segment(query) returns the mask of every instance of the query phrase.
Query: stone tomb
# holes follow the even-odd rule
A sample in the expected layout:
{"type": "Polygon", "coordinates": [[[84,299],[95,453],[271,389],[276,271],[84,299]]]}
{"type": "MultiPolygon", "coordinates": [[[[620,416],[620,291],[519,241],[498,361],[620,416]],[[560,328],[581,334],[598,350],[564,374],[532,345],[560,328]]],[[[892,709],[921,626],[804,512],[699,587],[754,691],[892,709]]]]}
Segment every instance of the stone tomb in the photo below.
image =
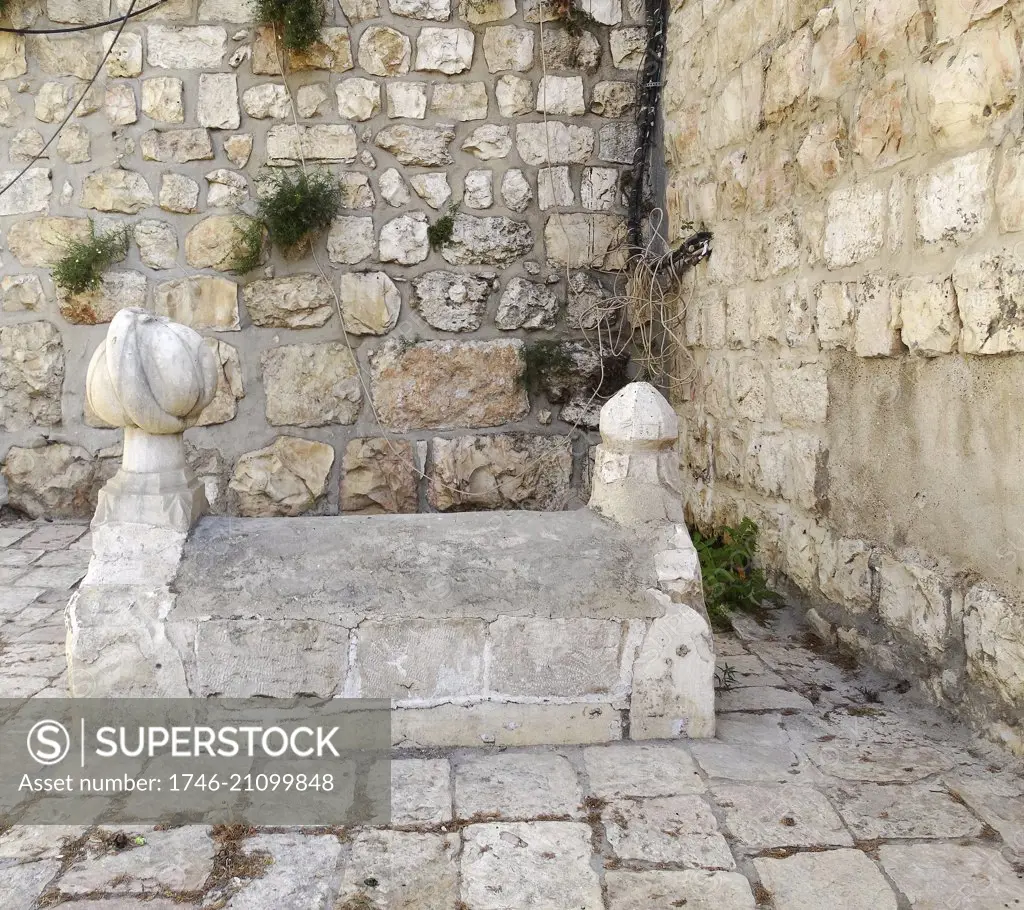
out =
{"type": "Polygon", "coordinates": [[[493,512],[273,519],[202,518],[202,493],[175,452],[211,395],[204,347],[191,330],[135,309],[118,313],[90,368],[88,395],[98,414],[126,428],[125,464],[105,489],[93,525],[94,552],[88,574],[67,607],[71,695],[386,697],[394,702],[393,739],[400,746],[567,743],[714,735],[714,649],[703,601],[698,559],[681,516],[674,412],[653,386],[632,382],[603,407],[590,508],[568,513],[493,512]],[[173,362],[178,372],[151,368],[173,362]]]}

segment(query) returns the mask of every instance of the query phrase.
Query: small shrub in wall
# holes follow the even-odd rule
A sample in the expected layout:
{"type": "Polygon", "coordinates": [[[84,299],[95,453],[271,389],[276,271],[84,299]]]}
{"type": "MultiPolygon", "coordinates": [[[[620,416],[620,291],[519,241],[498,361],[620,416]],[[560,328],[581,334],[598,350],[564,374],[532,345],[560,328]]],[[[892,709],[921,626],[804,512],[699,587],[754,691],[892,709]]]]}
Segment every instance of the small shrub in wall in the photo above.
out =
{"type": "Polygon", "coordinates": [[[260,24],[277,26],[284,46],[290,51],[303,52],[320,40],[322,28],[326,12],[323,0],[252,0],[255,19],[260,24]]]}
{"type": "Polygon", "coordinates": [[[63,255],[55,264],[52,270],[52,279],[57,286],[70,294],[76,294],[97,288],[100,284],[104,273],[112,263],[121,259],[127,254],[129,241],[127,227],[97,235],[94,224],[90,219],[90,238],[84,241],[70,240],[63,255]]]}
{"type": "Polygon", "coordinates": [[[243,273],[251,270],[261,263],[265,234],[269,236],[270,244],[291,259],[301,256],[315,239],[330,227],[341,206],[341,191],[337,180],[327,172],[306,173],[301,171],[285,172],[271,174],[257,205],[258,215],[242,229],[235,259],[235,270],[243,273]]]}

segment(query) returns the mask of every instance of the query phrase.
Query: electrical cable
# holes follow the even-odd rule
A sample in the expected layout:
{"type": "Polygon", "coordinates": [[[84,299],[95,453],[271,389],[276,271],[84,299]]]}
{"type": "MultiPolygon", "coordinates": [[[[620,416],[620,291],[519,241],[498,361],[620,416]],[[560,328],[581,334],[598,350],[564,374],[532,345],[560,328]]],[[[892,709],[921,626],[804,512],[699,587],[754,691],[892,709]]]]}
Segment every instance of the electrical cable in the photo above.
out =
{"type": "MultiPolygon", "coordinates": [[[[101,22],[89,24],[41,29],[20,29],[5,27],[0,27],[0,33],[13,34],[21,36],[28,35],[52,35],[84,32],[108,26],[123,21],[125,17],[118,16],[101,22]]],[[[128,14],[127,18],[134,18],[154,9],[168,0],[156,0],[150,5],[128,14]]]]}
{"type": "Polygon", "coordinates": [[[102,58],[94,74],[88,82],[75,103],[42,148],[8,184],[0,189],[1,197],[16,184],[43,156],[46,151],[67,124],[95,83],[98,78],[125,28],[133,10],[138,0],[131,0],[128,11],[121,19],[121,23],[114,37],[102,58]]]}

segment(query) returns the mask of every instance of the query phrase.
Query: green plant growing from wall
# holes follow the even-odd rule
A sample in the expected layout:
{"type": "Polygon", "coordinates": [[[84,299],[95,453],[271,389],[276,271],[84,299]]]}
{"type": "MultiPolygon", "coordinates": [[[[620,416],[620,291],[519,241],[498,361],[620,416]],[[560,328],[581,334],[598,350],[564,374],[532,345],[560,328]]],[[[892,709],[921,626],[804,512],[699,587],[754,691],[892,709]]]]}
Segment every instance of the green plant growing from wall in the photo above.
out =
{"type": "Polygon", "coordinates": [[[308,173],[297,171],[275,173],[268,178],[268,182],[257,204],[257,217],[239,229],[240,233],[233,266],[235,271],[242,273],[253,270],[262,260],[265,233],[269,236],[270,244],[288,257],[300,256],[316,238],[328,229],[341,207],[341,190],[337,180],[327,172],[308,173]]]}
{"type": "Polygon", "coordinates": [[[758,614],[779,603],[779,596],[769,588],[762,570],[754,564],[757,547],[758,528],[754,522],[745,517],[737,527],[724,527],[708,538],[694,531],[693,540],[701,566],[706,607],[713,627],[719,631],[731,628],[732,614],[736,611],[758,614]]]}
{"type": "Polygon", "coordinates": [[[458,212],[458,205],[453,203],[446,214],[427,227],[428,240],[432,249],[438,250],[446,243],[450,241],[454,233],[455,217],[458,212]]]}
{"type": "Polygon", "coordinates": [[[574,378],[576,364],[567,347],[559,340],[541,340],[526,345],[523,350],[523,358],[525,365],[523,381],[529,391],[536,394],[548,386],[566,384],[574,378]]]}
{"type": "Polygon", "coordinates": [[[98,287],[107,268],[114,262],[123,258],[127,253],[129,241],[128,229],[124,227],[102,234],[97,234],[94,223],[90,220],[90,237],[84,241],[74,239],[69,242],[63,254],[53,267],[52,275],[55,285],[71,294],[81,293],[98,287]]]}
{"type": "Polygon", "coordinates": [[[321,39],[321,33],[326,13],[323,0],[251,0],[256,21],[261,24],[278,26],[281,30],[283,44],[289,51],[304,52],[321,39]]]}

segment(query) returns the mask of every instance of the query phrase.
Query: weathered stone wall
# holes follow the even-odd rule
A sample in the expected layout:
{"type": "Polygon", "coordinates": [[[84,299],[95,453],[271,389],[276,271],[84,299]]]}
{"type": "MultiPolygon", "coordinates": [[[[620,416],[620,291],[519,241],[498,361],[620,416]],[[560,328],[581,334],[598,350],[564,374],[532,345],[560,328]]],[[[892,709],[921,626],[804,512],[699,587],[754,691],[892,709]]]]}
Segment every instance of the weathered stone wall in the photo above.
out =
{"type": "MultiPolygon", "coordinates": [[[[116,467],[119,435],[84,410],[85,370],[112,314],[121,306],[146,306],[202,331],[214,348],[222,371],[217,397],[187,439],[216,511],[247,515],[398,511],[487,507],[561,508],[582,497],[596,409],[569,388],[532,395],[524,380],[524,347],[539,339],[579,338],[596,327],[621,258],[623,171],[634,155],[633,78],[645,39],[636,11],[615,0],[585,2],[594,19],[573,37],[539,4],[509,0],[330,0],[324,44],[287,60],[287,91],[272,30],[254,26],[248,0],[172,0],[128,24],[96,85],[46,154],[0,202],[0,455],[10,506],[35,516],[89,516],[97,489],[116,467]],[[341,179],[345,210],[316,249],[317,259],[273,257],[266,268],[241,277],[229,271],[240,212],[251,212],[262,169],[295,165],[301,157],[341,179]],[[107,273],[102,290],[70,297],[56,292],[48,271],[70,237],[87,236],[89,216],[100,230],[127,224],[133,240],[128,257],[107,273]],[[459,202],[452,241],[432,251],[426,228],[459,202]]],[[[0,187],[32,159],[85,87],[115,31],[104,29],[66,36],[0,36],[0,187]]],[[[20,28],[95,22],[128,9],[127,0],[9,0],[7,24],[20,28]]],[[[601,373],[596,355],[584,346],[574,356],[581,389],[601,373]]]]}
{"type": "Polygon", "coordinates": [[[1024,343],[1021,319],[1024,183],[1021,150],[1021,2],[941,0],[856,0],[832,5],[801,0],[685,0],[671,15],[665,101],[668,204],[674,236],[686,234],[692,221],[714,231],[714,251],[685,288],[685,336],[696,361],[695,379],[677,389],[691,517],[702,528],[733,524],[746,515],[759,522],[765,563],[803,593],[819,631],[916,680],[941,703],[965,709],[991,733],[1024,748],[1020,723],[1024,704],[1024,455],[1020,412],[1024,343]]]}

